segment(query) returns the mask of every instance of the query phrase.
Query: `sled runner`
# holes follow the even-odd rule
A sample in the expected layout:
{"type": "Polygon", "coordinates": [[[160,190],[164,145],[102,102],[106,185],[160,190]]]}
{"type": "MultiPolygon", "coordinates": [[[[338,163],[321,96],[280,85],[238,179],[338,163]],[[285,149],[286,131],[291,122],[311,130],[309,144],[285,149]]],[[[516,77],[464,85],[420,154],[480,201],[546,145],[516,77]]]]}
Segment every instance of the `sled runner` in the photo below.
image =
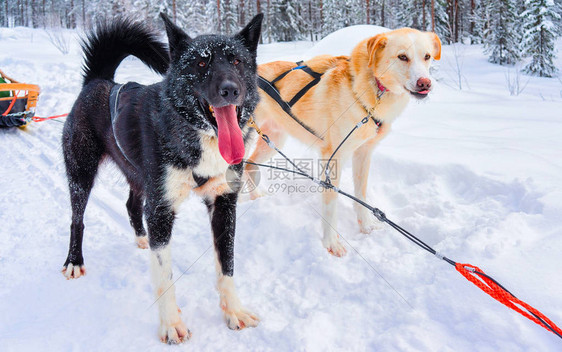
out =
{"type": "Polygon", "coordinates": [[[23,127],[30,123],[35,114],[35,110],[40,89],[37,85],[21,83],[11,78],[0,70],[0,128],[15,127],[23,127]]]}

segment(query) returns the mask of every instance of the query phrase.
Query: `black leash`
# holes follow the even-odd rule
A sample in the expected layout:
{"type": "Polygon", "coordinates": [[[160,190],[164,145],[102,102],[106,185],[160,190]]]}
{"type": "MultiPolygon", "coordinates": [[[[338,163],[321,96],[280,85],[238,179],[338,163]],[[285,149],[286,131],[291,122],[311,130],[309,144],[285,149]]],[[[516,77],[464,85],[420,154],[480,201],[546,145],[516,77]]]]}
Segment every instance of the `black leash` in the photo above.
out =
{"type": "Polygon", "coordinates": [[[355,131],[356,130],[365,124],[367,124],[370,118],[375,124],[377,128],[377,132],[382,126],[383,122],[379,120],[374,117],[371,111],[374,111],[380,102],[380,100],[384,94],[388,90],[382,86],[382,90],[380,87],[376,102],[372,109],[366,108],[363,104],[363,108],[367,111],[367,115],[359,122],[353,128],[339,144],[331,155],[327,163],[324,171],[325,173],[325,181],[331,184],[329,175],[330,171],[330,164],[333,158],[340,148],[355,131]]]}
{"type": "Polygon", "coordinates": [[[426,243],[417,237],[387,218],[384,212],[377,208],[372,206],[365,202],[333,185],[332,183],[318,179],[303,171],[280,151],[269,139],[267,135],[264,135],[264,141],[283,156],[297,171],[265,164],[255,163],[251,161],[245,160],[244,163],[292,173],[305,177],[326,189],[332,190],[356,202],[370,210],[379,221],[386,223],[396,230],[405,237],[421,248],[452,265],[455,266],[457,263],[450,259],[442,255],[426,243]]]}

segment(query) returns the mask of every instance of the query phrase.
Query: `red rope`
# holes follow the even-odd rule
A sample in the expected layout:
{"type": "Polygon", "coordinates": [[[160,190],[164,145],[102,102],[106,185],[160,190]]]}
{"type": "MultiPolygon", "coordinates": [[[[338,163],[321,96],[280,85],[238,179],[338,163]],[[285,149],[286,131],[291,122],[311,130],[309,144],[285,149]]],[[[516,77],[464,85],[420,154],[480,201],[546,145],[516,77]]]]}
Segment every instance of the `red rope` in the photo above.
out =
{"type": "Polygon", "coordinates": [[[494,299],[522,315],[548,330],[562,337],[562,330],[538,310],[517,298],[507,291],[496,282],[488,276],[478,267],[468,264],[456,263],[456,270],[462,274],[466,278],[494,299]],[[522,310],[520,307],[526,308],[526,311],[522,310]]]}
{"type": "Polygon", "coordinates": [[[35,122],[39,122],[57,118],[64,117],[68,115],[68,113],[64,114],[54,116],[46,117],[41,117],[35,116],[31,119],[35,122]]]}
{"type": "Polygon", "coordinates": [[[16,91],[12,100],[9,106],[6,111],[1,115],[4,116],[8,116],[6,115],[10,112],[14,105],[17,100],[19,92],[20,91],[16,91]]]}

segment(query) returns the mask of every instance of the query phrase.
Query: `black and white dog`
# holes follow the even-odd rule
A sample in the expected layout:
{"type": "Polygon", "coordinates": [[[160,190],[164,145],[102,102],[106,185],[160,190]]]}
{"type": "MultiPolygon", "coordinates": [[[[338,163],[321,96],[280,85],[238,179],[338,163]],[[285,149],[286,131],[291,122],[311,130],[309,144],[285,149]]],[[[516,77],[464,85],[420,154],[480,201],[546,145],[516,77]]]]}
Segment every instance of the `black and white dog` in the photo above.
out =
{"type": "Polygon", "coordinates": [[[170,240],[174,218],[180,204],[192,191],[201,196],[208,208],[215,246],[220,302],[228,327],[234,329],[257,326],[259,319],[243,308],[237,296],[233,279],[233,256],[238,189],[235,182],[226,182],[225,173],[240,178],[245,151],[256,138],[246,123],[258,103],[256,53],[263,16],[259,14],[235,36],[207,35],[191,38],[162,14],[169,42],[169,50],[158,40],[156,35],[140,24],[122,20],[100,26],[89,35],[83,46],[85,58],[83,88],[66,121],[63,132],[62,143],[72,207],[72,218],[69,253],[62,271],[66,278],[77,278],[85,274],[82,245],[84,227],[83,216],[100,162],[107,156],[114,161],[125,175],[130,187],[129,199],[126,204],[139,247],[151,249],[152,280],[159,308],[160,324],[159,335],[163,342],[178,343],[189,338],[191,334],[181,319],[173,285],[170,240]],[[165,74],[163,81],[149,86],[132,83],[120,85],[113,81],[115,71],[122,60],[133,54],[158,73],[165,74]],[[146,219],[148,238],[143,223],[143,213],[146,219]]]}

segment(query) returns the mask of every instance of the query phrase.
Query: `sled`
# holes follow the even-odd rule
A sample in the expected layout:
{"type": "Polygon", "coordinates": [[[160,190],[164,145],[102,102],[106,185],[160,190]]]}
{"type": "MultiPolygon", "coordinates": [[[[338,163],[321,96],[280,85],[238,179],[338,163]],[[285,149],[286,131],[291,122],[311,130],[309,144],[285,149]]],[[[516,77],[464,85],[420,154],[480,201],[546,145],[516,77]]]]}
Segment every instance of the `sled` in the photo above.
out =
{"type": "Polygon", "coordinates": [[[17,127],[25,127],[31,122],[35,114],[35,110],[40,90],[39,86],[32,84],[21,83],[11,78],[0,70],[0,128],[17,127]]]}

